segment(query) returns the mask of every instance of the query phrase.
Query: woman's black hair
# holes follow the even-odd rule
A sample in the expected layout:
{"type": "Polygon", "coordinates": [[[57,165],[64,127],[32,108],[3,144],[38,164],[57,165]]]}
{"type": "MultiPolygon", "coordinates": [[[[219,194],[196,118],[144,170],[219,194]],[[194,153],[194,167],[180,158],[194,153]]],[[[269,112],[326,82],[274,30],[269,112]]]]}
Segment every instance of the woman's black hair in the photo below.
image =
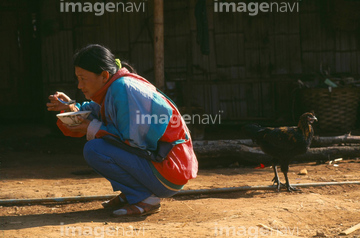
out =
{"type": "MultiPolygon", "coordinates": [[[[74,56],[74,65],[81,68],[99,75],[104,71],[108,71],[110,75],[114,75],[119,69],[119,66],[116,64],[115,57],[110,50],[105,47],[101,45],[95,44],[90,44],[76,52],[74,56]]],[[[122,66],[126,67],[131,73],[137,73],[131,66],[124,62],[121,62],[122,66]]]]}

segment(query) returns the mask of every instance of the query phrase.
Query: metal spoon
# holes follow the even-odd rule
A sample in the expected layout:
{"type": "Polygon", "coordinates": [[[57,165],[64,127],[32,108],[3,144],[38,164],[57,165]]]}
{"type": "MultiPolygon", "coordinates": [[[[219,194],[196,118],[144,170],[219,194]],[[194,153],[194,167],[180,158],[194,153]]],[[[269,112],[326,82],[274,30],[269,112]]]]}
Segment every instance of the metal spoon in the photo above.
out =
{"type": "Polygon", "coordinates": [[[63,101],[62,99],[58,98],[58,101],[65,105],[70,105],[76,103],[76,100],[71,100],[67,102],[63,101]]]}

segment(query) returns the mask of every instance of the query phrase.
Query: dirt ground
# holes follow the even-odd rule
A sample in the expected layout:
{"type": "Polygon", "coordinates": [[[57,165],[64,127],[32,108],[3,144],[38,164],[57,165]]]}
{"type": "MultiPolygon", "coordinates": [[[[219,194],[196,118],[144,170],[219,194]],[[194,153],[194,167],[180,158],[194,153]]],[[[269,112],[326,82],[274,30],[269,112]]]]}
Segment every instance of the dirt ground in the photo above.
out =
{"type": "MultiPolygon", "coordinates": [[[[302,192],[289,193],[285,191],[261,190],[215,194],[185,196],[163,199],[161,212],[150,216],[123,218],[110,217],[111,211],[102,209],[100,201],[82,203],[15,206],[0,206],[0,237],[137,237],[262,237],[312,237],[320,234],[329,237],[338,237],[340,232],[355,225],[360,222],[360,185],[331,186],[302,188],[302,192]],[[260,228],[260,223],[272,229],[260,228]]],[[[49,135],[49,131],[40,127],[32,127],[31,132],[36,131],[38,136],[28,135],[23,133],[13,134],[11,138],[1,141],[0,150],[0,199],[12,199],[58,197],[114,194],[108,181],[91,171],[82,158],[82,147],[85,141],[81,139],[75,139],[49,135]]],[[[201,189],[263,185],[270,185],[274,174],[270,166],[260,169],[255,166],[234,166],[200,169],[198,177],[187,184],[184,189],[201,189]]],[[[337,163],[337,166],[313,162],[290,165],[289,179],[293,184],[302,183],[353,181],[359,181],[360,159],[350,158],[337,163]],[[299,175],[299,170],[307,168],[308,175],[299,175]]],[[[360,237],[360,230],[358,230],[345,237],[360,237]]],[[[3,128],[2,133],[8,133],[3,128]]]]}

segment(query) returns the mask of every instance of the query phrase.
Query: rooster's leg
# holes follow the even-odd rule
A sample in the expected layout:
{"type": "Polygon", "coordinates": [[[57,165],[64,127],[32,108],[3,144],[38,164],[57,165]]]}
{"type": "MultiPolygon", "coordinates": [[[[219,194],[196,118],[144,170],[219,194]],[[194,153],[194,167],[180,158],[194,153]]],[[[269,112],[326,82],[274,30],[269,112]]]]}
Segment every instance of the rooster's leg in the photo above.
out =
{"type": "Polygon", "coordinates": [[[294,191],[301,191],[300,189],[293,187],[290,185],[287,173],[288,173],[289,167],[288,165],[284,166],[281,166],[282,171],[284,175],[286,181],[286,185],[285,185],[287,189],[287,191],[291,192],[294,191]]]}
{"type": "Polygon", "coordinates": [[[285,186],[285,185],[281,183],[279,178],[277,170],[277,166],[274,164],[273,163],[273,168],[275,175],[273,179],[271,180],[275,183],[272,184],[277,186],[277,191],[279,191],[281,187],[281,186],[285,186]]]}

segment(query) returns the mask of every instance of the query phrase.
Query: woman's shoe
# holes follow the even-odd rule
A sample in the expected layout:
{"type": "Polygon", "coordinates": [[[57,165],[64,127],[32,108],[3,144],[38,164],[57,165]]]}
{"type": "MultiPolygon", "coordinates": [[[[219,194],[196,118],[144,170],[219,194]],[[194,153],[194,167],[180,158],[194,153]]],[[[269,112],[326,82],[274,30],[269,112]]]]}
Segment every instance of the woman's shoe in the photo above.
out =
{"type": "Polygon", "coordinates": [[[113,198],[110,200],[103,202],[102,205],[105,208],[119,208],[123,207],[128,204],[128,202],[125,195],[122,193],[117,196],[113,198]]]}
{"type": "Polygon", "coordinates": [[[161,209],[161,205],[159,204],[152,205],[147,203],[141,202],[134,204],[128,204],[124,206],[120,209],[114,211],[113,214],[114,217],[131,216],[142,216],[151,214],[159,212],[161,209]]]}

